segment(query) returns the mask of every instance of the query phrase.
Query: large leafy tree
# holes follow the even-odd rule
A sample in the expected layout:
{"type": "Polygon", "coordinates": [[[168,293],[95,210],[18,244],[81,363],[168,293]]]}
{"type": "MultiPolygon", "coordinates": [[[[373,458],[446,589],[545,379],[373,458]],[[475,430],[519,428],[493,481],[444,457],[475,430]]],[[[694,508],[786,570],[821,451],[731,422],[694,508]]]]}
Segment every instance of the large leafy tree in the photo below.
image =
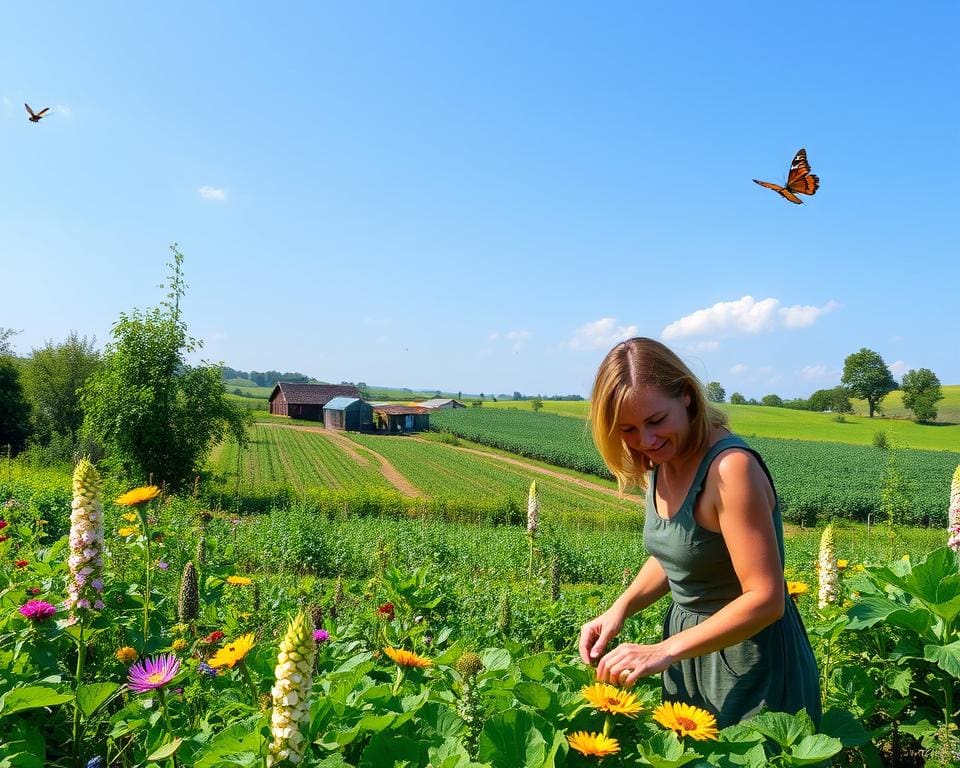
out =
{"type": "Polygon", "coordinates": [[[6,452],[8,448],[13,453],[17,453],[23,449],[30,434],[30,406],[24,394],[17,366],[10,355],[0,355],[0,451],[6,452]]]}
{"type": "Polygon", "coordinates": [[[904,406],[914,412],[915,420],[919,422],[931,422],[936,420],[937,414],[936,403],[944,397],[939,379],[932,370],[925,368],[908,371],[903,378],[901,387],[904,406]]]}
{"type": "Polygon", "coordinates": [[[57,434],[74,441],[83,423],[83,415],[80,403],[80,389],[100,364],[100,356],[95,347],[95,340],[80,336],[72,331],[60,345],[48,340],[42,348],[33,350],[30,359],[24,364],[22,372],[24,389],[31,404],[35,436],[44,443],[57,434]]]}
{"type": "Polygon", "coordinates": [[[726,394],[725,390],[719,382],[715,381],[711,381],[706,385],[705,390],[706,396],[710,402],[723,403],[726,398],[726,394]]]}
{"type": "Polygon", "coordinates": [[[845,414],[854,412],[849,396],[849,392],[844,386],[838,386],[830,389],[821,389],[814,392],[810,397],[808,401],[810,410],[821,412],[826,411],[845,414]]]}
{"type": "Polygon", "coordinates": [[[857,352],[850,355],[845,359],[841,382],[855,396],[867,401],[870,417],[880,411],[879,404],[888,393],[896,389],[897,385],[889,369],[879,354],[867,348],[862,348],[857,352]]]}
{"type": "Polygon", "coordinates": [[[246,438],[247,413],[226,400],[219,365],[187,365],[186,356],[199,348],[202,343],[189,337],[179,308],[186,289],[182,268],[183,257],[174,244],[168,299],[155,308],[123,314],[112,328],[112,341],[106,348],[103,364],[88,380],[81,393],[85,429],[105,448],[108,460],[137,481],[165,482],[176,488],[185,486],[193,477],[212,447],[228,433],[242,443],[246,438]]]}

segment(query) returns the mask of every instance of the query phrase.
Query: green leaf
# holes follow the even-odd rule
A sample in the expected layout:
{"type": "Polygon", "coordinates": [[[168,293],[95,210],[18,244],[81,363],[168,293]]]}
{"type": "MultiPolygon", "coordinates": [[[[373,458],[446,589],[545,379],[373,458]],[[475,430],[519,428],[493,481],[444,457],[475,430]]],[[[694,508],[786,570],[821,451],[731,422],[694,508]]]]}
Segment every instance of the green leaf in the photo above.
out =
{"type": "Polygon", "coordinates": [[[243,723],[236,723],[222,731],[211,739],[195,754],[191,764],[195,768],[217,768],[227,761],[228,756],[244,754],[259,755],[263,747],[263,738],[258,728],[252,727],[243,723]]]}
{"type": "Polygon", "coordinates": [[[947,547],[942,547],[931,552],[921,561],[909,567],[905,573],[899,573],[890,568],[876,568],[871,570],[871,574],[899,588],[922,601],[935,613],[946,621],[952,621],[960,612],[960,574],[958,570],[958,555],[947,547]]]}
{"type": "Polygon", "coordinates": [[[790,765],[807,765],[820,762],[828,759],[842,750],[843,746],[839,739],[822,734],[807,735],[792,749],[788,757],[790,765]]]}
{"type": "Polygon", "coordinates": [[[960,640],[941,646],[933,645],[926,645],[924,648],[924,658],[929,661],[936,662],[939,667],[955,678],[960,678],[960,640]]]}
{"type": "Polygon", "coordinates": [[[147,757],[147,760],[156,762],[164,760],[170,757],[175,753],[182,743],[183,739],[178,737],[160,747],[147,757]]]}
{"type": "Polygon", "coordinates": [[[814,729],[811,721],[805,710],[801,710],[796,716],[781,712],[765,712],[744,723],[748,726],[777,742],[784,749],[791,746],[799,739],[813,733],[814,729]]]}
{"type": "Polygon", "coordinates": [[[359,768],[394,768],[398,763],[415,766],[422,765],[420,744],[409,737],[393,731],[384,731],[374,735],[360,757],[359,768]]]}
{"type": "Polygon", "coordinates": [[[489,762],[493,768],[541,768],[546,758],[548,738],[552,744],[554,738],[555,730],[544,721],[523,710],[511,710],[494,716],[487,721],[480,737],[478,759],[482,762],[489,762]],[[547,737],[539,730],[538,725],[547,733],[547,737]]]}
{"type": "Polygon", "coordinates": [[[73,693],[60,693],[54,689],[42,686],[27,686],[10,690],[0,698],[0,717],[4,717],[14,713],[31,709],[54,706],[68,702],[73,699],[73,693]]]}
{"type": "Polygon", "coordinates": [[[122,687],[117,683],[101,682],[81,685],[77,693],[77,702],[81,712],[86,718],[90,717],[114,695],[122,687]]]}
{"type": "Polygon", "coordinates": [[[857,630],[872,627],[878,623],[883,622],[906,629],[922,635],[927,634],[933,619],[931,612],[920,605],[908,608],[885,597],[873,595],[862,596],[848,612],[850,619],[848,629],[857,630]]]}
{"type": "Polygon", "coordinates": [[[501,671],[509,668],[511,663],[511,657],[509,651],[503,648],[487,648],[481,652],[480,657],[483,663],[485,672],[501,671]]]}
{"type": "Polygon", "coordinates": [[[38,726],[31,722],[21,721],[14,721],[12,727],[6,728],[2,738],[0,738],[0,768],[44,768],[46,762],[45,741],[38,726]]]}
{"type": "Polygon", "coordinates": [[[659,731],[637,746],[644,761],[655,768],[677,768],[700,758],[698,753],[686,749],[673,731],[659,731]]]}
{"type": "Polygon", "coordinates": [[[546,710],[550,707],[552,700],[552,694],[548,689],[538,683],[525,681],[517,684],[513,689],[516,697],[519,701],[538,710],[546,710]]]}
{"type": "Polygon", "coordinates": [[[913,678],[912,670],[908,669],[893,670],[887,675],[885,681],[888,687],[905,697],[909,696],[910,688],[913,678]]]}
{"type": "Polygon", "coordinates": [[[552,655],[546,651],[532,656],[521,659],[518,663],[519,668],[524,675],[532,680],[541,681],[544,679],[544,672],[546,668],[552,661],[552,655]]]}
{"type": "Polygon", "coordinates": [[[821,723],[820,731],[825,734],[839,739],[844,747],[857,747],[870,742],[870,735],[863,727],[860,721],[850,712],[842,709],[833,708],[824,713],[821,723]]]}

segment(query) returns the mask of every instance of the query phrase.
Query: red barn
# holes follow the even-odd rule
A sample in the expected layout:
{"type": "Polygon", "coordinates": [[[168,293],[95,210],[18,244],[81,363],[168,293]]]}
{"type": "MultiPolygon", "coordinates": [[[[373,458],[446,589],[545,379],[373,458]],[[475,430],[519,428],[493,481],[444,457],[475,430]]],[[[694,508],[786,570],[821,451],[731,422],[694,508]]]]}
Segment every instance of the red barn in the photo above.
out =
{"type": "Polygon", "coordinates": [[[295,383],[279,381],[275,386],[269,398],[269,413],[320,422],[323,422],[323,406],[336,397],[360,398],[360,392],[355,386],[345,385],[295,383]]]}

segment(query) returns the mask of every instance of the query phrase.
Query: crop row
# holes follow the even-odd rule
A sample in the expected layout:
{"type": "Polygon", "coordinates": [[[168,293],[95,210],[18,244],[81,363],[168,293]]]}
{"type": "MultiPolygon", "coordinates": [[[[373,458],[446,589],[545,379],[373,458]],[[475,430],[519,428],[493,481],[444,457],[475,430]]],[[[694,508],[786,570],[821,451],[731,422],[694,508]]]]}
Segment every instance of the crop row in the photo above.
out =
{"type": "MultiPolygon", "coordinates": [[[[870,446],[768,438],[746,437],[747,441],[762,454],[775,480],[786,520],[809,523],[818,519],[838,517],[863,521],[885,517],[886,511],[882,499],[883,489],[897,473],[903,478],[902,488],[908,502],[897,507],[897,523],[945,525],[952,473],[960,461],[960,453],[952,451],[928,451],[908,449],[885,450],[870,446]]],[[[432,427],[466,439],[560,466],[607,477],[611,477],[592,443],[585,421],[555,415],[512,410],[471,408],[438,412],[432,415],[432,427]]]]}

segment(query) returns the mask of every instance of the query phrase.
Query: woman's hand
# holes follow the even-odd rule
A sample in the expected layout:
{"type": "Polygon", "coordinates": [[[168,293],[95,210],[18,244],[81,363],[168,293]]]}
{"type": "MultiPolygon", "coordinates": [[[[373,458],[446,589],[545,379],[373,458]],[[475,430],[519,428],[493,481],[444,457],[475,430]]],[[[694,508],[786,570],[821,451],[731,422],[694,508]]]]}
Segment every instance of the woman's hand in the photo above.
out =
{"type": "Polygon", "coordinates": [[[596,674],[597,680],[624,687],[631,687],[639,678],[661,672],[673,664],[674,659],[666,650],[663,643],[648,645],[626,643],[620,645],[600,659],[596,674]]]}
{"type": "Polygon", "coordinates": [[[604,613],[592,620],[582,625],[579,642],[579,652],[583,663],[593,665],[602,656],[610,640],[617,636],[622,627],[626,617],[623,610],[615,604],[604,613]]]}

